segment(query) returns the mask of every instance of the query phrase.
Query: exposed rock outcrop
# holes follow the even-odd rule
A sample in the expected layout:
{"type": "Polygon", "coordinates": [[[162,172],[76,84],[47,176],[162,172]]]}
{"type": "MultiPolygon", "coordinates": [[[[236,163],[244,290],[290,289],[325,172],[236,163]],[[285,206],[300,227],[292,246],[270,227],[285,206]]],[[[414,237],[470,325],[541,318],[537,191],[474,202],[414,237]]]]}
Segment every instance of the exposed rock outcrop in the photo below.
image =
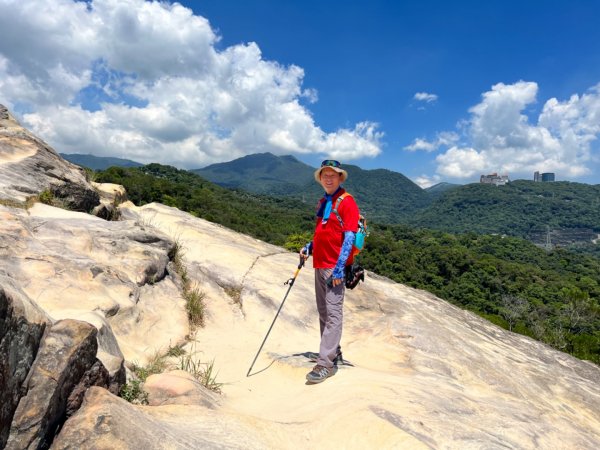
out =
{"type": "Polygon", "coordinates": [[[175,244],[169,237],[156,230],[128,221],[108,222],[87,214],[64,210],[41,204],[37,204],[27,211],[0,206],[0,218],[2,225],[0,236],[0,270],[20,285],[23,291],[54,320],[69,318],[89,321],[102,328],[100,321],[106,321],[99,348],[107,354],[118,358],[123,354],[127,360],[144,364],[152,354],[184,341],[189,332],[183,298],[167,269],[175,244]],[[118,349],[113,341],[105,336],[115,334],[118,349]],[[96,314],[96,318],[85,315],[92,311],[96,314]],[[147,332],[153,326],[153,333],[147,332]]]}
{"type": "Polygon", "coordinates": [[[52,446],[53,450],[77,449],[82,450],[109,450],[170,449],[260,449],[273,448],[254,427],[254,423],[247,423],[237,417],[191,405],[170,405],[162,407],[136,407],[100,388],[91,388],[86,395],[83,406],[66,424],[52,446]]]}
{"type": "Polygon", "coordinates": [[[11,422],[22,393],[21,387],[25,382],[38,351],[44,331],[50,320],[28,297],[17,288],[9,278],[0,273],[0,448],[4,448],[7,440],[11,422]]]}
{"type": "Polygon", "coordinates": [[[100,196],[100,204],[95,207],[92,211],[92,214],[105,220],[118,220],[120,217],[120,212],[118,208],[118,205],[127,201],[127,195],[123,186],[107,183],[98,183],[92,182],[93,187],[96,189],[100,196]]]}
{"type": "Polygon", "coordinates": [[[49,330],[42,343],[28,379],[23,385],[25,393],[21,398],[14,415],[6,448],[12,450],[48,448],[59,428],[70,414],[74,413],[79,408],[86,390],[91,386],[108,386],[108,373],[96,357],[97,347],[96,328],[85,322],[70,320],[63,320],[55,323],[49,330]]]}
{"type": "Polygon", "coordinates": [[[165,373],[151,375],[144,384],[144,389],[148,394],[148,404],[152,406],[157,406],[170,404],[191,405],[201,405],[215,410],[219,404],[219,395],[205,388],[191,373],[181,370],[176,370],[165,373]]]}
{"type": "Polygon", "coordinates": [[[12,202],[16,204],[24,204],[29,197],[39,194],[45,190],[51,191],[55,197],[60,199],[70,209],[80,211],[91,211],[99,202],[99,195],[86,179],[84,170],[79,167],[64,160],[47,144],[22,127],[2,104],[0,107],[0,200],[12,202]]]}

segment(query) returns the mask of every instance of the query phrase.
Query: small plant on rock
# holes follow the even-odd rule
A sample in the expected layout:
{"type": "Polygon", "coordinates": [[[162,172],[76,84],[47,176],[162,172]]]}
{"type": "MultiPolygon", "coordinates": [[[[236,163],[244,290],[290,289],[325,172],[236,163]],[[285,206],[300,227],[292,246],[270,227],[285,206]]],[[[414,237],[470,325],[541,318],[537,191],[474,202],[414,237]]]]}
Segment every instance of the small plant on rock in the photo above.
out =
{"type": "Polygon", "coordinates": [[[132,380],[124,385],[121,389],[119,393],[120,397],[133,404],[139,404],[148,405],[148,393],[142,389],[142,380],[132,380]]]}
{"type": "Polygon", "coordinates": [[[201,383],[201,385],[214,392],[221,393],[221,389],[222,383],[218,383],[216,380],[216,375],[214,367],[214,360],[209,363],[201,363],[200,360],[195,358],[193,353],[191,354],[183,355],[180,359],[178,368],[189,373],[201,383]]]}
{"type": "Polygon", "coordinates": [[[192,328],[200,327],[204,326],[205,320],[205,293],[199,290],[198,285],[185,290],[183,296],[186,301],[186,308],[188,316],[188,319],[192,328]]]}
{"type": "Polygon", "coordinates": [[[49,205],[53,205],[54,201],[55,198],[53,192],[48,189],[46,189],[41,192],[38,196],[40,202],[49,205]]]}
{"type": "Polygon", "coordinates": [[[157,351],[147,364],[148,365],[143,366],[133,362],[130,368],[135,378],[132,379],[122,387],[119,395],[123,398],[131,403],[138,404],[148,404],[148,395],[143,389],[143,384],[150,375],[161,373],[165,371],[168,367],[168,364],[166,360],[166,355],[162,355],[157,351]]]}
{"type": "Polygon", "coordinates": [[[181,356],[186,354],[186,352],[184,348],[183,349],[183,344],[179,344],[179,345],[172,346],[170,345],[167,351],[165,356],[170,357],[181,357],[181,356]]]}

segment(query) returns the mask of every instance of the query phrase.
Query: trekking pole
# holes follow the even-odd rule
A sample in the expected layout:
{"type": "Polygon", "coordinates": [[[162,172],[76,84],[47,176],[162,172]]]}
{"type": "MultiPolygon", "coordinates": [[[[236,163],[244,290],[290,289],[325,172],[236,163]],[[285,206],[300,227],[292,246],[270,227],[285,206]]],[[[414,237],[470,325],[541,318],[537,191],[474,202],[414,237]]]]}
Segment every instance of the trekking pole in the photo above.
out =
{"type": "Polygon", "coordinates": [[[248,377],[268,337],[282,308],[289,293],[299,273],[305,262],[304,258],[301,254],[300,258],[300,262],[295,273],[292,278],[291,278],[284,283],[284,285],[289,284],[289,287],[278,310],[260,347],[248,371],[247,376],[248,377]]]}

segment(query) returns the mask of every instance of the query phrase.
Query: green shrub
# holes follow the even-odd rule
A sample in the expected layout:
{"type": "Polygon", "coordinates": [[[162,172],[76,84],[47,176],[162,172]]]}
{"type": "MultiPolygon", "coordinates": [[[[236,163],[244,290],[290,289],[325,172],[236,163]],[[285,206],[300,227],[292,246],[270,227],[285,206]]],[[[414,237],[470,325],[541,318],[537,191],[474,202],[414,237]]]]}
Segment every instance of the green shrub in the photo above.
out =
{"type": "Polygon", "coordinates": [[[40,202],[49,205],[53,205],[54,201],[54,194],[48,189],[46,189],[41,192],[40,193],[38,197],[40,202]]]}
{"type": "Polygon", "coordinates": [[[143,390],[141,386],[142,382],[139,380],[131,380],[130,382],[124,385],[119,393],[119,396],[129,402],[135,404],[139,404],[148,405],[148,393],[143,390]]]}
{"type": "Polygon", "coordinates": [[[284,248],[293,252],[299,252],[306,244],[312,240],[312,232],[305,232],[303,233],[297,233],[289,235],[286,240],[284,244],[284,248]]]}

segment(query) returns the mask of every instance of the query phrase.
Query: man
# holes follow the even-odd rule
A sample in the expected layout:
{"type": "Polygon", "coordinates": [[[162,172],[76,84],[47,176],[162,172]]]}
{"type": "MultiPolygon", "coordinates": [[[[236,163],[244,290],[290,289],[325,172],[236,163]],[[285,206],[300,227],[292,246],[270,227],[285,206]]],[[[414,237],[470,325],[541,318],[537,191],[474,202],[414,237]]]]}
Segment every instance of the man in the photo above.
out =
{"type": "Polygon", "coordinates": [[[337,201],[346,191],[340,186],[349,176],[339,162],[334,160],[325,160],[315,172],[315,178],[325,190],[325,194],[317,206],[317,218],[313,240],[302,249],[300,253],[306,260],[312,253],[315,272],[315,286],[316,300],[319,317],[321,339],[317,364],[305,378],[311,383],[320,383],[334,374],[338,363],[342,361],[340,342],[342,333],[343,305],[345,289],[344,279],[345,267],[349,260],[355,235],[358,230],[359,209],[352,196],[348,195],[337,201]]]}

